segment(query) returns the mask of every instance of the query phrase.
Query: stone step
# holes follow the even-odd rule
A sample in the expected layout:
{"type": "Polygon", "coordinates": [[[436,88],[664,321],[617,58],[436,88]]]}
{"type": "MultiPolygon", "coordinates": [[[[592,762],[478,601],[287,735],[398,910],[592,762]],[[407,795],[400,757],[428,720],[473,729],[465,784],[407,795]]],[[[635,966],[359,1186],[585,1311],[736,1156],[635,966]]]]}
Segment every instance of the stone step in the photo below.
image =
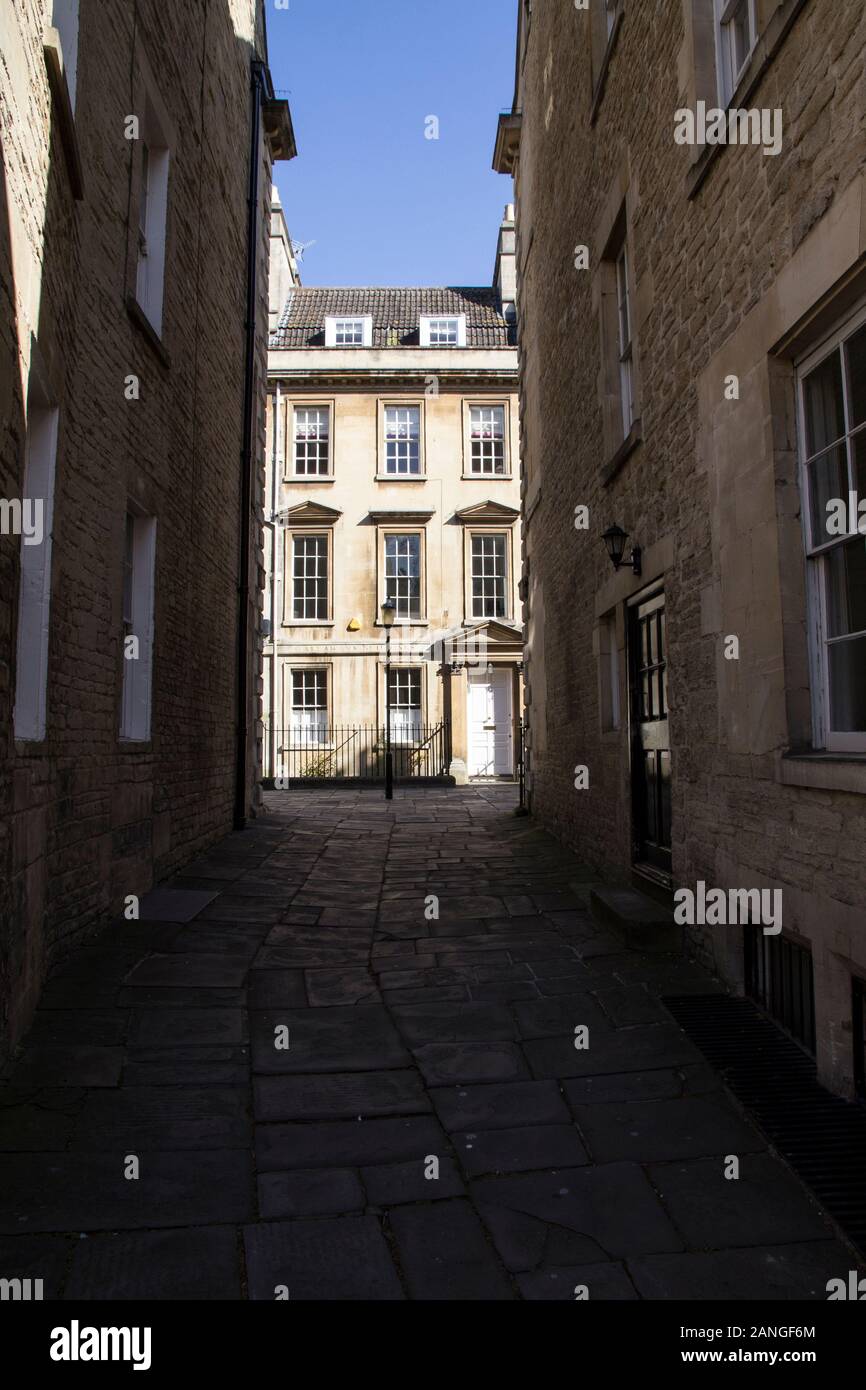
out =
{"type": "Polygon", "coordinates": [[[629,949],[664,952],[681,951],[683,943],[683,928],[675,923],[673,911],[633,888],[613,887],[594,887],[590,894],[590,911],[599,924],[620,934],[629,949]]]}

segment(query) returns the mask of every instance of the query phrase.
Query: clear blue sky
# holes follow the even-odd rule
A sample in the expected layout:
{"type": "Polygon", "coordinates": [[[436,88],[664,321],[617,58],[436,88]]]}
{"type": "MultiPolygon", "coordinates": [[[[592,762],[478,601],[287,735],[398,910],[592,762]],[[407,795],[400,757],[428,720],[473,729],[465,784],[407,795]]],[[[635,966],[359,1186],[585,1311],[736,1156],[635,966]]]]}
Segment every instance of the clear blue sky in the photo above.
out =
{"type": "Polygon", "coordinates": [[[267,0],[270,66],[276,90],[290,101],[299,154],[294,161],[276,165],[276,180],[294,241],[317,243],[306,252],[301,275],[306,285],[486,285],[491,283],[498,228],[505,204],[512,200],[512,181],[490,169],[499,110],[510,106],[513,94],[517,0],[289,0],[288,11],[267,0]],[[425,119],[432,114],[439,118],[439,140],[425,139],[425,119]]]}

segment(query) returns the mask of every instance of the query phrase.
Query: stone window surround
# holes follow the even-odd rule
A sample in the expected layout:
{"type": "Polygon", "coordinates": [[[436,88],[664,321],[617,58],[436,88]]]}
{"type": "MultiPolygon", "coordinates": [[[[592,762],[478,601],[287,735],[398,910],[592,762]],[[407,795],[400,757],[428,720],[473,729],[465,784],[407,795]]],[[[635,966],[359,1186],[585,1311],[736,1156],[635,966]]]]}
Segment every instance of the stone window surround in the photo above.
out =
{"type": "Polygon", "coordinates": [[[598,660],[599,730],[602,740],[619,742],[623,729],[629,724],[624,715],[627,705],[627,683],[624,679],[626,669],[625,632],[625,606],[620,603],[598,616],[593,631],[593,647],[598,660]]]}
{"type": "Polygon", "coordinates": [[[387,702],[386,682],[389,665],[392,671],[398,668],[416,670],[420,672],[420,723],[422,730],[428,726],[428,713],[430,706],[428,683],[431,663],[417,658],[406,659],[392,656],[390,663],[386,662],[383,643],[382,654],[378,657],[377,668],[376,690],[378,705],[378,713],[377,724],[383,729],[385,725],[387,702]]]}
{"type": "MultiPolygon", "coordinates": [[[[332,729],[334,724],[333,697],[333,662],[312,657],[291,658],[291,656],[280,660],[280,707],[283,719],[282,730],[287,733],[293,731],[292,715],[293,687],[292,676],[294,671],[324,671],[326,678],[326,712],[329,725],[332,729]]],[[[325,750],[333,747],[333,742],[325,742],[317,746],[325,750]]]]}
{"type": "MultiPolygon", "coordinates": [[[[850,735],[834,734],[829,730],[829,691],[817,611],[820,603],[818,588],[817,564],[811,551],[806,548],[806,563],[808,578],[806,599],[812,694],[813,729],[817,746],[812,755],[821,757],[866,758],[866,737],[863,733],[850,735]],[[851,746],[847,748],[841,746],[847,741],[851,746]]],[[[798,467],[805,547],[806,543],[808,485],[803,461],[804,439],[804,414],[803,381],[808,372],[849,337],[866,325],[866,302],[853,312],[846,314],[832,332],[819,336],[806,354],[799,355],[795,361],[798,453],[798,467]]]]}
{"type": "Polygon", "coordinates": [[[380,397],[377,401],[376,427],[377,433],[375,482],[409,484],[427,481],[426,418],[426,404],[424,396],[414,395],[380,397]],[[393,407],[397,408],[410,406],[419,408],[419,471],[415,473],[390,473],[386,471],[387,453],[385,436],[386,410],[393,407]]]}
{"type": "Polygon", "coordinates": [[[469,396],[463,399],[463,449],[462,480],[476,481],[507,480],[513,478],[512,461],[511,432],[512,426],[510,400],[506,397],[481,397],[469,396]],[[502,407],[504,414],[504,473],[484,473],[471,471],[472,452],[471,431],[471,412],[473,408],[489,408],[495,406],[502,407]]]}
{"type": "MultiPolygon", "coordinates": [[[[69,84],[60,31],[49,22],[44,30],[43,49],[46,67],[58,118],[58,124],[73,196],[77,202],[84,198],[84,179],[72,96],[69,84]]],[[[77,69],[75,78],[77,86],[77,69]]]]}
{"type": "Polygon", "coordinates": [[[420,611],[418,616],[405,618],[395,616],[393,628],[409,628],[428,625],[427,562],[427,534],[426,525],[419,522],[401,522],[396,520],[385,523],[379,522],[376,526],[376,549],[377,603],[374,626],[382,626],[381,609],[385,599],[385,538],[391,535],[418,535],[420,539],[420,572],[419,597],[420,611]]]}
{"type": "Polygon", "coordinates": [[[177,143],[176,135],[161,97],[139,33],[136,37],[133,81],[134,91],[133,112],[138,115],[141,123],[138,140],[130,140],[131,178],[127,233],[126,302],[129,316],[165,367],[171,366],[166,341],[166,314],[167,267],[171,264],[174,229],[173,205],[170,193],[171,170],[175,158],[177,143]],[[138,288],[140,208],[145,115],[149,106],[155,114],[167,154],[168,170],[164,232],[161,236],[162,258],[161,306],[159,327],[155,326],[139,299],[138,288]]]}
{"type": "Polygon", "coordinates": [[[320,484],[332,484],[335,480],[335,463],[336,400],[332,397],[308,396],[283,396],[284,419],[277,424],[283,431],[283,458],[282,463],[283,481],[287,483],[320,484]],[[299,474],[295,472],[295,412],[297,408],[327,409],[329,413],[329,441],[328,472],[324,474],[299,474]]]}
{"type": "Polygon", "coordinates": [[[466,623],[495,622],[510,623],[514,622],[514,527],[497,522],[480,524],[472,523],[464,525],[464,611],[466,623]],[[505,586],[506,613],[498,618],[484,618],[473,615],[472,574],[472,541],[474,537],[485,535],[502,535],[506,537],[505,558],[506,567],[505,586]]]}
{"type": "Polygon", "coordinates": [[[32,751],[44,743],[47,733],[49,642],[52,583],[53,520],[60,421],[60,410],[37,346],[34,340],[28,394],[28,419],[25,443],[24,497],[43,498],[43,542],[37,547],[21,546],[21,565],[17,611],[17,650],[13,716],[13,731],[16,745],[32,751]],[[27,574],[36,579],[31,567],[38,567],[40,583],[26,584],[27,574]],[[25,610],[32,614],[37,607],[40,619],[35,623],[25,617],[25,610]]]}
{"type": "MultiPolygon", "coordinates": [[[[747,106],[777,55],[807,0],[755,0],[757,16],[757,38],[750,58],[727,107],[741,109],[747,106]]],[[[717,106],[719,102],[715,17],[711,16],[712,30],[710,34],[702,10],[703,0],[682,0],[689,11],[690,21],[687,31],[691,36],[690,66],[694,85],[693,100],[705,100],[709,106],[717,106]]],[[[720,158],[727,145],[696,146],[686,181],[686,194],[690,200],[697,196],[715,160],[720,158]]]]}
{"type": "Polygon", "coordinates": [[[282,627],[308,627],[330,628],[334,626],[334,528],[326,524],[306,525],[290,525],[285,526],[284,535],[283,573],[284,577],[282,627]],[[324,536],[327,540],[328,617],[324,619],[302,619],[294,617],[294,538],[299,537],[324,536]]]}
{"type": "Polygon", "coordinates": [[[638,199],[636,184],[624,165],[614,182],[596,233],[595,243],[602,248],[596,263],[592,284],[593,308],[598,318],[601,353],[601,370],[599,376],[604,448],[601,481],[604,486],[610,483],[643,438],[642,413],[642,380],[640,360],[640,333],[642,324],[635,274],[634,242],[632,230],[638,199]],[[619,321],[616,262],[624,242],[627,249],[628,288],[633,320],[631,327],[633,411],[630,431],[623,437],[619,344],[619,321]]]}
{"type": "Polygon", "coordinates": [[[626,0],[616,0],[616,7],[611,21],[607,0],[590,0],[589,25],[591,53],[592,90],[590,116],[590,125],[595,125],[602,102],[608,73],[618,41],[624,14],[626,0]]]}

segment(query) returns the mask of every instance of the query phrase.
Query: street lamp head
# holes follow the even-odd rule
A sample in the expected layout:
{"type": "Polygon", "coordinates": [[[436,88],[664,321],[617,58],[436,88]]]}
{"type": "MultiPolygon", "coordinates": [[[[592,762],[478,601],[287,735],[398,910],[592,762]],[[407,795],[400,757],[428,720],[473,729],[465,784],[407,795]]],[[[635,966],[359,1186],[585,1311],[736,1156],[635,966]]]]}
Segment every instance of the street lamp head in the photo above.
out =
{"type": "Polygon", "coordinates": [[[394,623],[396,615],[396,604],[392,599],[386,599],[381,606],[381,612],[382,622],[385,628],[391,628],[394,623]]]}
{"type": "Polygon", "coordinates": [[[629,536],[619,525],[613,525],[604,532],[602,538],[615,569],[619,569],[622,563],[625,547],[625,543],[629,536]]]}

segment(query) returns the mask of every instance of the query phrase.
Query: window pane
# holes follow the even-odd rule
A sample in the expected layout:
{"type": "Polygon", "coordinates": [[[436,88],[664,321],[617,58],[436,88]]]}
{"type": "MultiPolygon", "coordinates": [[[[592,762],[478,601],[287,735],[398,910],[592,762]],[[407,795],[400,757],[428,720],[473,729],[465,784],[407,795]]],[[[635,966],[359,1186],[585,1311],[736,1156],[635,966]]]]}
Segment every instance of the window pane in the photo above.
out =
{"type": "Polygon", "coordinates": [[[804,383],[807,456],[811,457],[844,435],[844,416],[841,356],[838,350],[825,359],[806,379],[804,383]]]}
{"type": "Polygon", "coordinates": [[[849,387],[849,423],[852,428],[866,422],[866,325],[849,340],[846,347],[849,387]]]}
{"type": "Polygon", "coordinates": [[[385,413],[386,464],[386,473],[397,475],[418,474],[420,470],[420,406],[407,406],[405,407],[387,407],[385,413]]]}
{"type": "Polygon", "coordinates": [[[419,617],[421,609],[420,598],[420,536],[416,534],[386,536],[385,541],[385,584],[386,598],[394,602],[396,606],[396,617],[401,618],[419,617]]]}
{"type": "Polygon", "coordinates": [[[826,556],[828,635],[832,638],[854,633],[866,632],[866,542],[861,538],[836,547],[826,556]]]}
{"type": "Polygon", "coordinates": [[[833,538],[827,528],[828,517],[827,506],[828,501],[842,499],[847,502],[848,489],[846,452],[844,446],[837,446],[810,463],[807,468],[809,487],[812,545],[819,546],[833,538]]]}
{"type": "Polygon", "coordinates": [[[866,732],[866,636],[843,641],[830,643],[828,647],[829,661],[831,718],[831,729],[835,732],[866,732]]]}
{"type": "Polygon", "coordinates": [[[505,411],[503,405],[490,407],[472,407],[470,413],[471,455],[471,472],[476,473],[503,475],[505,472],[504,434],[505,430],[505,411]]]}

